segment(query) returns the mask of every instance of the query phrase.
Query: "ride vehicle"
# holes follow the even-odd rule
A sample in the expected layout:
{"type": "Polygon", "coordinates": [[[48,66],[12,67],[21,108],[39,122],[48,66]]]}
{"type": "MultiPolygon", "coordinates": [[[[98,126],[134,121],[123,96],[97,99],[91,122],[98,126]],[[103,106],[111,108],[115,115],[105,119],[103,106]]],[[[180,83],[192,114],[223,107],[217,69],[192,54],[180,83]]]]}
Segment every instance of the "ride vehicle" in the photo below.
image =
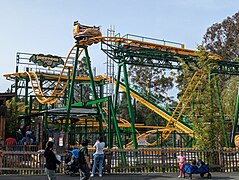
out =
{"type": "Polygon", "coordinates": [[[73,35],[75,39],[79,41],[82,40],[87,40],[88,38],[97,37],[101,37],[102,35],[99,27],[93,26],[88,26],[80,24],[77,20],[76,22],[75,20],[73,30],[73,35]]]}

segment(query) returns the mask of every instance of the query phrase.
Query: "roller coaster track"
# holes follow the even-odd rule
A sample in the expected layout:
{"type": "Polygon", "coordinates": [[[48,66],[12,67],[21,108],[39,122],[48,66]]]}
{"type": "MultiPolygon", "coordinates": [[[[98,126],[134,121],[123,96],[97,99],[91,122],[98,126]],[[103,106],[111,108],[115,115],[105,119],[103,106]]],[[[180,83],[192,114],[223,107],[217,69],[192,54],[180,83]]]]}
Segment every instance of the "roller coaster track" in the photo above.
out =
{"type": "MultiPolygon", "coordinates": [[[[186,126],[180,122],[180,118],[187,105],[190,101],[194,92],[203,78],[205,74],[202,74],[197,71],[198,72],[195,72],[181,98],[171,116],[167,113],[166,112],[147,101],[137,93],[130,89],[130,93],[132,97],[136,99],[147,107],[154,111],[155,112],[168,121],[168,122],[165,128],[159,130],[159,129],[155,130],[151,130],[137,136],[137,140],[142,137],[146,137],[159,131],[163,133],[161,139],[162,141],[166,140],[171,133],[172,131],[176,130],[176,131],[180,130],[185,133],[189,134],[192,138],[193,134],[193,130],[186,126]],[[178,129],[172,127],[171,125],[178,128],[178,129]]],[[[152,142],[154,143],[150,143],[146,141],[146,145],[149,146],[155,146],[157,142],[157,141],[152,142]]],[[[119,87],[125,92],[127,91],[126,90],[125,86],[121,83],[120,82],[119,87]]],[[[126,145],[126,147],[130,146],[134,143],[132,141],[126,145]]]]}
{"type": "MultiPolygon", "coordinates": [[[[163,110],[151,103],[146,100],[140,95],[134,91],[135,90],[130,89],[130,95],[138,101],[156,113],[168,121],[172,121],[176,122],[177,120],[171,117],[171,115],[167,112],[163,110]]],[[[193,135],[193,130],[187,125],[179,121],[174,125],[178,128],[178,129],[188,134],[192,137],[193,135]]],[[[119,84],[119,88],[125,92],[126,92],[126,90],[125,86],[121,83],[119,84]]]]}
{"type": "MultiPolygon", "coordinates": [[[[169,46],[140,41],[126,38],[116,37],[93,37],[95,38],[91,38],[84,40],[77,41],[75,45],[71,48],[70,52],[69,52],[61,72],[51,94],[45,95],[42,90],[39,82],[37,74],[34,72],[27,72],[19,73],[19,75],[25,75],[27,74],[32,85],[32,89],[35,95],[37,100],[42,104],[52,104],[57,101],[59,97],[63,94],[68,84],[68,80],[63,81],[64,77],[63,74],[68,74],[70,68],[70,74],[71,72],[73,67],[68,65],[68,59],[69,59],[71,55],[75,55],[74,52],[76,45],[87,46],[101,42],[109,42],[117,44],[124,44],[131,45],[139,47],[143,47],[151,49],[155,49],[160,51],[164,51],[188,56],[197,56],[197,55],[196,51],[187,49],[169,46]]],[[[220,57],[216,55],[212,54],[210,56],[215,59],[220,59],[220,57]]],[[[79,52],[79,54],[81,54],[83,50],[82,48],[79,52]]]]}
{"type": "MultiPolygon", "coordinates": [[[[91,38],[84,40],[77,41],[77,44],[84,46],[89,46],[93,44],[96,44],[100,42],[109,42],[114,43],[117,45],[121,44],[125,44],[134,46],[139,47],[143,47],[156,50],[168,52],[175,54],[179,54],[181,55],[197,57],[198,56],[197,51],[192,50],[188,49],[170,46],[162,45],[163,44],[158,44],[147,42],[131,39],[119,37],[93,37],[95,38],[91,38]]],[[[211,59],[220,60],[221,58],[221,57],[215,54],[209,54],[208,58],[211,59]]]]}
{"type": "MultiPolygon", "coordinates": [[[[57,81],[50,95],[47,95],[44,93],[43,92],[38,79],[39,79],[36,73],[34,72],[29,72],[17,73],[18,76],[28,76],[31,84],[32,85],[32,89],[35,95],[37,100],[42,104],[52,104],[56,102],[60,96],[64,93],[66,88],[67,88],[68,83],[68,79],[65,78],[68,73],[69,76],[69,72],[71,74],[73,68],[72,64],[69,64],[68,61],[72,56],[73,54],[75,57],[75,50],[76,46],[74,45],[69,52],[64,63],[64,66],[61,71],[57,81]]],[[[79,55],[83,52],[83,48],[79,51],[79,55]]]]}
{"type": "MultiPolygon", "coordinates": [[[[180,99],[176,107],[173,112],[171,117],[166,126],[167,127],[171,127],[169,126],[173,125],[177,127],[177,125],[179,122],[179,120],[184,111],[191,99],[193,95],[193,93],[197,88],[199,84],[203,78],[205,74],[201,73],[200,73],[197,71],[196,71],[190,81],[188,85],[180,99]]],[[[163,131],[162,136],[163,139],[167,139],[171,132],[169,131],[163,131]]]]}
{"type": "MultiPolygon", "coordinates": [[[[177,119],[172,118],[172,116],[164,110],[161,109],[153,104],[149,102],[144,98],[140,95],[130,88],[130,95],[138,101],[156,113],[168,121],[171,122],[173,121],[178,123],[174,123],[176,128],[167,126],[167,127],[160,128],[156,129],[150,130],[144,133],[137,136],[137,140],[142,137],[146,137],[156,133],[159,132],[164,132],[162,133],[176,131],[180,130],[192,137],[193,137],[193,130],[185,124],[181,122],[176,120],[177,119]]],[[[125,92],[126,92],[126,90],[125,86],[121,83],[119,84],[119,88],[125,92]]],[[[157,141],[150,143],[146,141],[146,145],[149,146],[155,146],[157,142],[157,141]]],[[[125,146],[127,147],[132,145],[133,144],[133,140],[126,145],[125,146]]],[[[167,138],[161,137],[165,140],[167,138]]]]}

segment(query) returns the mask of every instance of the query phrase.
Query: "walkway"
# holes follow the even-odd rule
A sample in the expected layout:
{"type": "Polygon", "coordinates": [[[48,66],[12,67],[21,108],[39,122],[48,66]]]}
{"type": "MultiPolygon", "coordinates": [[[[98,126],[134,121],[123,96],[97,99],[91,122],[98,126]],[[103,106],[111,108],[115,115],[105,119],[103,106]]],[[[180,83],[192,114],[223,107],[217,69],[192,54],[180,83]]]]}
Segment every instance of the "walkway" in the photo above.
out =
{"type": "MultiPolygon", "coordinates": [[[[178,174],[172,173],[163,173],[159,174],[145,174],[139,175],[141,174],[131,175],[124,174],[114,175],[105,175],[101,178],[100,179],[97,175],[94,177],[90,178],[90,180],[138,180],[177,180],[181,179],[183,180],[185,178],[177,178],[178,174]]],[[[0,180],[47,180],[46,176],[40,175],[0,175],[0,180]]],[[[239,172],[235,173],[225,173],[213,172],[212,174],[212,178],[210,179],[219,180],[239,180],[239,172]]],[[[79,180],[79,176],[72,177],[68,175],[58,175],[56,180],[79,180]]],[[[206,178],[201,178],[198,174],[194,174],[192,179],[195,180],[204,180],[208,178],[204,177],[206,178]]],[[[185,180],[190,178],[186,176],[185,180]]]]}

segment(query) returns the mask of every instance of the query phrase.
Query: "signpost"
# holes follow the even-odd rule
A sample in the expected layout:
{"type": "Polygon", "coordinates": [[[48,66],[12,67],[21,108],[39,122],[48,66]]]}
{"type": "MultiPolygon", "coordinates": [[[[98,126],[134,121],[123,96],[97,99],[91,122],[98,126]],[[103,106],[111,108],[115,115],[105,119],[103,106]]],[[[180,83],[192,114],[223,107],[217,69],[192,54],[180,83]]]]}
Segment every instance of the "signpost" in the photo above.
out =
{"type": "Polygon", "coordinates": [[[57,65],[64,64],[64,62],[62,58],[57,56],[50,55],[38,54],[34,54],[30,57],[29,61],[39,65],[40,66],[46,67],[50,67],[53,68],[57,66],[57,65]]]}

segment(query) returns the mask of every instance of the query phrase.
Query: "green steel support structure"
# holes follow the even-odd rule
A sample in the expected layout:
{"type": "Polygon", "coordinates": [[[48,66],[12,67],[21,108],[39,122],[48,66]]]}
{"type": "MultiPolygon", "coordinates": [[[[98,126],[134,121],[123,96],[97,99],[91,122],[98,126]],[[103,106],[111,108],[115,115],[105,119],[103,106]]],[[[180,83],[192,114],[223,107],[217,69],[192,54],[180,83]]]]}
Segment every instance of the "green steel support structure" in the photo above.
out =
{"type": "MultiPolygon", "coordinates": [[[[87,67],[89,71],[90,83],[94,100],[88,104],[95,103],[97,106],[97,110],[100,128],[100,134],[103,129],[103,119],[108,125],[108,132],[112,132],[110,127],[115,128],[116,133],[120,148],[123,148],[119,129],[116,117],[116,111],[118,104],[118,98],[120,78],[122,67],[124,74],[124,84],[125,82],[127,100],[130,119],[131,126],[131,130],[134,147],[137,148],[137,144],[135,128],[135,114],[132,107],[130,92],[129,81],[127,71],[127,65],[134,65],[154,67],[173,69],[182,69],[181,61],[178,60],[179,58],[185,62],[189,66],[198,66],[197,57],[193,57],[170,52],[162,51],[158,49],[152,49],[145,47],[137,47],[129,45],[125,46],[124,44],[120,43],[109,43],[102,41],[102,44],[107,46],[107,50],[102,47],[102,49],[105,53],[118,64],[118,72],[115,91],[113,102],[109,102],[108,104],[110,111],[108,118],[104,118],[104,113],[102,109],[102,94],[104,90],[100,89],[100,99],[98,96],[96,91],[96,87],[91,69],[91,64],[89,55],[87,47],[85,46],[76,45],[76,54],[74,60],[74,65],[72,74],[70,79],[70,69],[68,75],[69,84],[67,91],[68,96],[65,97],[67,102],[66,107],[67,111],[66,116],[66,121],[64,131],[67,132],[69,124],[71,109],[73,105],[73,101],[74,87],[76,75],[76,71],[78,60],[79,49],[83,48],[85,52],[86,58],[87,67]],[[111,127],[111,122],[115,126],[111,127]]],[[[212,70],[212,73],[220,74],[239,75],[239,63],[226,61],[210,60],[218,65],[212,70]]],[[[238,93],[237,102],[235,112],[235,117],[230,144],[234,144],[233,139],[235,135],[238,121],[239,97],[239,91],[238,93]]],[[[220,112],[220,116],[222,121],[222,126],[224,126],[224,140],[226,144],[226,136],[224,120],[222,109],[219,103],[220,112]]],[[[15,91],[17,95],[19,87],[19,80],[17,77],[15,80],[15,91]]],[[[44,113],[44,128],[46,131],[47,119],[47,113],[44,113]]],[[[218,91],[218,87],[216,87],[218,101],[220,104],[220,97],[218,91]]],[[[40,87],[44,80],[40,75],[40,87]]],[[[31,113],[31,106],[29,106],[29,110],[25,113],[31,113]]],[[[25,91],[25,96],[27,96],[28,89],[26,88],[25,91]]],[[[25,104],[29,104],[28,100],[25,98],[25,104]]],[[[77,104],[82,106],[82,107],[88,103],[77,104]]],[[[41,105],[39,105],[39,111],[43,110],[42,109],[41,105]]],[[[17,63],[19,60],[19,54],[17,54],[17,63]]],[[[28,83],[27,78],[25,78],[27,88],[28,83]]],[[[18,66],[16,66],[16,72],[18,72],[18,66]]],[[[71,123],[71,128],[73,128],[72,121],[71,123]]],[[[30,96],[30,104],[32,102],[30,96]]],[[[108,145],[113,146],[113,143],[108,145]]],[[[107,100],[112,101],[112,99],[107,100]]],[[[47,109],[47,105],[45,108],[47,109]]]]}
{"type": "Polygon", "coordinates": [[[128,78],[127,68],[125,63],[123,63],[124,80],[126,89],[127,102],[128,104],[129,115],[131,126],[132,139],[134,144],[134,148],[137,149],[138,147],[136,136],[135,125],[135,118],[132,106],[131,98],[130,93],[128,78]]]}
{"type": "Polygon", "coordinates": [[[223,132],[224,142],[227,148],[229,147],[228,142],[227,134],[225,126],[225,121],[222,108],[220,94],[219,95],[219,90],[218,81],[215,81],[215,86],[217,98],[219,107],[219,112],[221,120],[223,132]]]}
{"type": "Polygon", "coordinates": [[[72,96],[74,89],[73,90],[74,86],[76,73],[77,63],[78,65],[79,48],[81,47],[77,46],[76,47],[76,52],[74,60],[74,66],[71,80],[70,85],[70,89],[68,95],[67,111],[66,116],[66,122],[64,131],[67,132],[68,132],[69,121],[71,108],[72,100],[73,97],[72,96]]]}
{"type": "MultiPolygon", "coordinates": [[[[119,149],[123,149],[122,141],[119,130],[118,125],[117,119],[116,117],[115,110],[113,106],[112,99],[109,97],[110,110],[113,118],[113,121],[116,131],[117,138],[119,147],[121,148],[119,149]]],[[[126,163],[125,154],[122,150],[121,153],[121,159],[124,165],[126,163]]]]}
{"type": "MultiPolygon", "coordinates": [[[[90,58],[88,52],[87,46],[82,47],[84,48],[86,57],[86,62],[89,73],[90,81],[93,95],[94,99],[94,100],[98,100],[98,96],[95,88],[96,87],[95,84],[92,71],[91,69],[91,65],[90,58]]],[[[102,130],[102,117],[103,119],[107,124],[106,118],[105,120],[104,114],[102,109],[102,105],[101,107],[100,103],[97,103],[98,115],[100,126],[102,130]]]]}
{"type": "Polygon", "coordinates": [[[234,123],[232,131],[232,135],[230,141],[230,145],[231,147],[235,147],[234,140],[234,138],[236,134],[236,129],[238,125],[238,118],[239,104],[239,87],[238,87],[237,102],[236,101],[235,116],[234,123]]]}
{"type": "MultiPolygon", "coordinates": [[[[157,49],[151,49],[146,47],[120,43],[109,43],[102,41],[101,46],[102,51],[108,55],[112,60],[119,64],[119,68],[116,82],[115,93],[114,106],[117,107],[118,89],[120,81],[120,77],[121,67],[126,67],[126,65],[132,65],[145,66],[162,68],[173,69],[182,69],[181,59],[182,60],[189,66],[189,70],[191,66],[196,67],[194,66],[198,66],[197,56],[191,56],[164,51],[157,49]],[[179,57],[181,60],[179,62],[179,57]]],[[[239,62],[232,62],[220,60],[215,60],[211,59],[209,61],[218,65],[213,69],[211,73],[222,74],[235,75],[239,75],[239,62]]],[[[129,106],[130,116],[134,116],[132,111],[131,106],[129,106]]],[[[135,138],[133,136],[135,148],[137,146],[135,138]]],[[[128,79],[125,75],[124,81],[128,83],[128,79]]],[[[127,89],[127,97],[130,97],[130,93],[127,89]]],[[[220,115],[222,119],[223,117],[222,111],[220,109],[220,115]]],[[[132,134],[134,130],[134,126],[132,126],[132,132],[132,134]]],[[[192,144],[193,139],[189,140],[192,144]]],[[[224,134],[224,140],[225,138],[225,131],[224,134]]],[[[223,124],[223,119],[222,120],[222,126],[223,124]]],[[[126,98],[129,100],[131,98],[126,98]]],[[[235,124],[238,122],[236,120],[235,124]]],[[[238,111],[235,113],[238,114],[238,111]]],[[[123,71],[126,72],[126,70],[123,71]]]]}
{"type": "MultiPolygon", "coordinates": [[[[29,112],[29,109],[28,104],[29,106],[28,97],[28,91],[29,79],[30,78],[26,77],[25,82],[25,98],[24,99],[25,103],[24,101],[25,107],[25,114],[26,116],[29,112]]],[[[27,71],[28,73],[28,69],[27,67],[27,71]]]]}

